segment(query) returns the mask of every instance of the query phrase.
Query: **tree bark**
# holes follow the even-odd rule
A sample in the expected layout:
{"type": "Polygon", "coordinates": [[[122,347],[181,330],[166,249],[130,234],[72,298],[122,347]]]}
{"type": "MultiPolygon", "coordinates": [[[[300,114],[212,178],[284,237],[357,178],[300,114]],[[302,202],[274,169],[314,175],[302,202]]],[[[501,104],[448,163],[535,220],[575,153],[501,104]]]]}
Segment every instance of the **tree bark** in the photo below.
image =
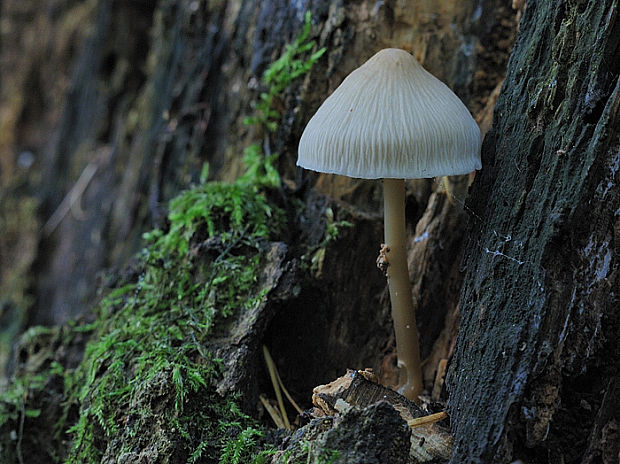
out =
{"type": "Polygon", "coordinates": [[[476,177],[467,205],[470,221],[463,263],[465,274],[460,302],[461,324],[449,378],[450,413],[457,446],[451,462],[510,462],[519,459],[525,462],[617,462],[620,446],[617,431],[620,409],[609,401],[616,398],[619,372],[618,255],[620,197],[617,183],[620,157],[620,60],[620,26],[617,1],[583,2],[528,2],[495,111],[493,126],[483,145],[483,171],[476,177]]]}

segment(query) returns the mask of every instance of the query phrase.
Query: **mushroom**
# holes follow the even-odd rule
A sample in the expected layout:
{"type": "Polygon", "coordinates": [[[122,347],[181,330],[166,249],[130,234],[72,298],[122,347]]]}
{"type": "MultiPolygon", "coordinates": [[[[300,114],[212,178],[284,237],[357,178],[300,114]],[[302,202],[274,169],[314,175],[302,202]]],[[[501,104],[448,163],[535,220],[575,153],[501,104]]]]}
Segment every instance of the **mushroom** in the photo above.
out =
{"type": "Polygon", "coordinates": [[[398,49],[383,49],[346,77],[342,83],[323,103],[308,123],[299,142],[297,165],[310,170],[366,179],[383,179],[384,196],[385,256],[401,383],[398,391],[408,398],[416,401],[423,390],[418,337],[407,265],[405,219],[405,179],[465,174],[481,168],[480,154],[481,140],[480,130],[465,106],[449,88],[426,70],[406,51],[398,49]]]}

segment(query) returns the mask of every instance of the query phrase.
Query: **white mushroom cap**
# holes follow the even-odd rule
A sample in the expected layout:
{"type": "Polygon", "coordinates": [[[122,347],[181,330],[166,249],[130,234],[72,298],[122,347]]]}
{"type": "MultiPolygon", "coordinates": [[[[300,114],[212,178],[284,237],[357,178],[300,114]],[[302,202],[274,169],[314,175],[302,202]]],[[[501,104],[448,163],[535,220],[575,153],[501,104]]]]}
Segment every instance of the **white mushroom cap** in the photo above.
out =
{"type": "Polygon", "coordinates": [[[425,178],[438,176],[464,174],[481,168],[480,154],[481,140],[480,130],[465,106],[447,86],[424,69],[409,53],[399,49],[384,49],[373,56],[367,62],[347,76],[340,86],[327,98],[308,123],[300,140],[297,165],[307,169],[359,178],[425,178]]]}

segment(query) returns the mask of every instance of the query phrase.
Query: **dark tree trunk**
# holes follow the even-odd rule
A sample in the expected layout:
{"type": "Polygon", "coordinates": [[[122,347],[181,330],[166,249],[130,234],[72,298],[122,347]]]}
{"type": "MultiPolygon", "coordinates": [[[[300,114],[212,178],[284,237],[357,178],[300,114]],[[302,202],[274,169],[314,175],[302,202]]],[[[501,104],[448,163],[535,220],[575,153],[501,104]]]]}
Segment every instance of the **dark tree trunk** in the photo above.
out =
{"type": "Polygon", "coordinates": [[[620,331],[618,254],[620,243],[620,197],[619,180],[620,146],[620,25],[617,1],[528,2],[508,68],[506,80],[496,105],[493,126],[483,145],[483,169],[477,177],[467,203],[471,221],[462,268],[466,270],[460,302],[461,326],[449,377],[450,411],[457,444],[452,462],[542,462],[563,463],[618,462],[620,449],[619,344],[617,335],[620,331]]]}

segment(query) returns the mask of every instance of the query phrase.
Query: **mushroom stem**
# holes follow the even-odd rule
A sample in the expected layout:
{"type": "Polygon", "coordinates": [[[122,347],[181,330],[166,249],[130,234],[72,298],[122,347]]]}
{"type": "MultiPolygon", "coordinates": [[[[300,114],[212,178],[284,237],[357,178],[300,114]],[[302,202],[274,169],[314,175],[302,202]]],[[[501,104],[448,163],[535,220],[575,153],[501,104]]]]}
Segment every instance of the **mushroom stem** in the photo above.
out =
{"type": "Polygon", "coordinates": [[[385,243],[388,248],[387,255],[389,265],[387,269],[388,282],[396,340],[396,344],[401,382],[405,381],[403,385],[399,388],[399,392],[409,399],[417,402],[419,396],[423,391],[418,337],[406,256],[405,203],[405,185],[403,179],[384,179],[384,215],[385,243]]]}

